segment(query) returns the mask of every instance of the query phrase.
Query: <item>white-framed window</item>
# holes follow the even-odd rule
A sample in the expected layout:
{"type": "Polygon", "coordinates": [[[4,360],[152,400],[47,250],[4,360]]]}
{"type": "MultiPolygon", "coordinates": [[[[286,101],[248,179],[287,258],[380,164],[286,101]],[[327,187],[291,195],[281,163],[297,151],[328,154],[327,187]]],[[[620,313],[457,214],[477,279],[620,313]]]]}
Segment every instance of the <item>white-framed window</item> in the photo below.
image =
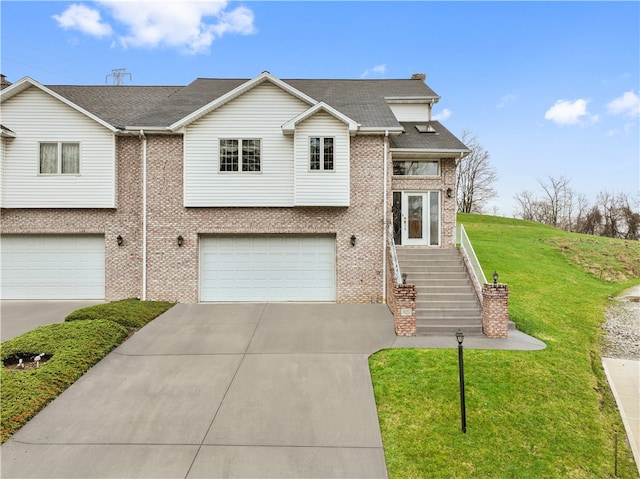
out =
{"type": "Polygon", "coordinates": [[[219,172],[261,172],[261,139],[219,139],[219,172]]]}
{"type": "Polygon", "coordinates": [[[402,176],[429,176],[436,177],[440,176],[440,162],[437,160],[428,160],[414,161],[408,160],[404,161],[393,161],[393,175],[402,176]]]}
{"type": "Polygon", "coordinates": [[[315,171],[334,171],[334,137],[310,137],[309,141],[310,161],[310,170],[315,171]]]}
{"type": "Polygon", "coordinates": [[[76,142],[41,142],[39,145],[39,173],[42,175],[78,175],[80,172],[80,143],[76,142]]]}

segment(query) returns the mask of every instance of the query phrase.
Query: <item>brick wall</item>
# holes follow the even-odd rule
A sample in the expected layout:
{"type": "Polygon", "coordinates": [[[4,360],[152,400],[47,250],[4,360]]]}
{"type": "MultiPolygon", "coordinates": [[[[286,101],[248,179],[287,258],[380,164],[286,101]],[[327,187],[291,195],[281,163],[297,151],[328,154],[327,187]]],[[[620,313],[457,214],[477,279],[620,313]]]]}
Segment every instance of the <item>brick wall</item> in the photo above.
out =
{"type": "Polygon", "coordinates": [[[198,240],[200,235],[217,234],[274,233],[305,234],[331,234],[336,236],[336,284],[337,302],[380,302],[382,297],[382,214],[383,200],[382,183],[383,137],[352,137],[351,142],[351,207],[257,208],[183,208],[182,136],[150,136],[148,140],[148,283],[147,298],[152,299],[191,302],[198,301],[198,240]],[[180,249],[176,240],[179,234],[186,240],[180,249]],[[356,246],[352,247],[350,242],[351,234],[356,236],[356,246]]]}
{"type": "Polygon", "coordinates": [[[508,333],[508,305],[509,291],[506,284],[489,284],[487,283],[483,285],[482,321],[483,323],[483,333],[487,336],[493,338],[506,338],[508,333]]]}
{"type": "Polygon", "coordinates": [[[414,191],[437,190],[441,191],[441,246],[446,247],[455,246],[456,204],[455,194],[456,174],[456,167],[454,159],[443,159],[441,162],[441,177],[437,178],[426,178],[403,176],[393,176],[391,185],[392,191],[414,191]],[[449,186],[454,190],[451,198],[447,198],[446,191],[449,186]]]}
{"type": "MultiPolygon", "coordinates": [[[[217,234],[276,233],[301,234],[330,234],[336,236],[336,302],[380,302],[383,298],[382,270],[383,248],[383,158],[384,138],[380,136],[356,136],[351,138],[351,207],[249,208],[183,208],[182,135],[147,135],[147,299],[198,302],[198,243],[200,235],[217,234]],[[181,234],[185,239],[183,247],[178,247],[176,237],[181,234]],[[351,234],[357,237],[355,248],[350,245],[351,234]]],[[[97,233],[105,235],[106,261],[106,300],[142,296],[142,140],[136,136],[116,138],[117,190],[117,209],[6,209],[1,211],[2,233],[41,234],[97,233]],[[115,244],[118,234],[125,238],[122,247],[115,244]]],[[[455,200],[451,199],[453,209],[449,208],[448,199],[443,194],[443,238],[451,238],[455,219],[455,200]]],[[[391,223],[392,186],[396,188],[396,179],[392,177],[392,164],[390,156],[387,165],[387,220],[391,223]]],[[[455,165],[443,161],[443,178],[447,180],[455,165]]],[[[441,179],[426,188],[442,189],[441,179]]]]}
{"type": "Polygon", "coordinates": [[[414,285],[408,284],[401,284],[401,278],[395,278],[391,252],[389,245],[387,257],[387,270],[388,272],[386,284],[387,296],[387,304],[394,318],[395,331],[398,336],[415,336],[416,332],[416,304],[415,302],[417,295],[414,285]]]}
{"type": "Polygon", "coordinates": [[[141,156],[141,144],[139,139],[134,137],[118,137],[117,142],[116,167],[118,174],[116,198],[117,209],[1,209],[0,214],[1,232],[5,234],[79,234],[88,233],[105,235],[105,273],[106,299],[111,300],[141,296],[142,260],[141,230],[142,216],[141,201],[142,195],[141,156]],[[123,236],[124,242],[120,248],[116,242],[117,235],[123,236]]]}

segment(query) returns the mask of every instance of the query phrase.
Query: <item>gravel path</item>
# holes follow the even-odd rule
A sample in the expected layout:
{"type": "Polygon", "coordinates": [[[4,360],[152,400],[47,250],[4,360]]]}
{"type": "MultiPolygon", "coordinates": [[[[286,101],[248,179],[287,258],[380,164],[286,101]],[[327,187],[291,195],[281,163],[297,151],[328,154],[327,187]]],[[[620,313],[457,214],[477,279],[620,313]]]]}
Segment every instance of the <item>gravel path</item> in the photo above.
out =
{"type": "Polygon", "coordinates": [[[614,300],[611,305],[607,308],[605,321],[602,327],[605,332],[605,339],[602,353],[602,357],[621,359],[640,360],[640,285],[633,288],[614,300]]]}

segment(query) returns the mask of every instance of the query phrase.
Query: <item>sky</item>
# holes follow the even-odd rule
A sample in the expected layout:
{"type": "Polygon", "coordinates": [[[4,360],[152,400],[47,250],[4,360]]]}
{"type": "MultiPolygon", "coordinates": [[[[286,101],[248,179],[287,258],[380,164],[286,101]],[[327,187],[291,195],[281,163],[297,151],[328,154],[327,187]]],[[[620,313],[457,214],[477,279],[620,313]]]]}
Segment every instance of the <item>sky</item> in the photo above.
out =
{"type": "Polygon", "coordinates": [[[125,69],[124,85],[186,85],[198,77],[251,79],[266,70],[279,78],[359,78],[382,79],[409,78],[414,73],[427,73],[427,84],[442,97],[434,109],[435,117],[457,136],[467,129],[489,154],[498,177],[496,188],[498,196],[486,209],[509,217],[517,212],[516,194],[526,191],[541,194],[539,181],[565,176],[571,188],[593,202],[598,192],[625,193],[640,202],[640,2],[529,2],[333,1],[299,2],[125,1],[38,2],[1,0],[0,70],[12,83],[28,75],[44,85],[73,84],[99,85],[114,82],[113,69],[125,69]]]}

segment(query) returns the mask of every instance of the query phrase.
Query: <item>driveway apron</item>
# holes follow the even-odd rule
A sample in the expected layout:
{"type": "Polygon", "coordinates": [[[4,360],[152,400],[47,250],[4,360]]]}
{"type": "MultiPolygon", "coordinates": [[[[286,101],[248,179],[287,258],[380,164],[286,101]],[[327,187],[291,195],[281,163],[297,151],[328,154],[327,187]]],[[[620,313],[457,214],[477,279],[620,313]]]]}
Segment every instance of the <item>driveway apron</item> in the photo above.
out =
{"type": "Polygon", "coordinates": [[[385,478],[387,474],[367,359],[370,353],[394,345],[393,321],[386,305],[288,304],[264,303],[256,304],[178,304],[130,338],[69,388],[2,446],[2,478],[12,478],[344,478],[385,478]]]}

